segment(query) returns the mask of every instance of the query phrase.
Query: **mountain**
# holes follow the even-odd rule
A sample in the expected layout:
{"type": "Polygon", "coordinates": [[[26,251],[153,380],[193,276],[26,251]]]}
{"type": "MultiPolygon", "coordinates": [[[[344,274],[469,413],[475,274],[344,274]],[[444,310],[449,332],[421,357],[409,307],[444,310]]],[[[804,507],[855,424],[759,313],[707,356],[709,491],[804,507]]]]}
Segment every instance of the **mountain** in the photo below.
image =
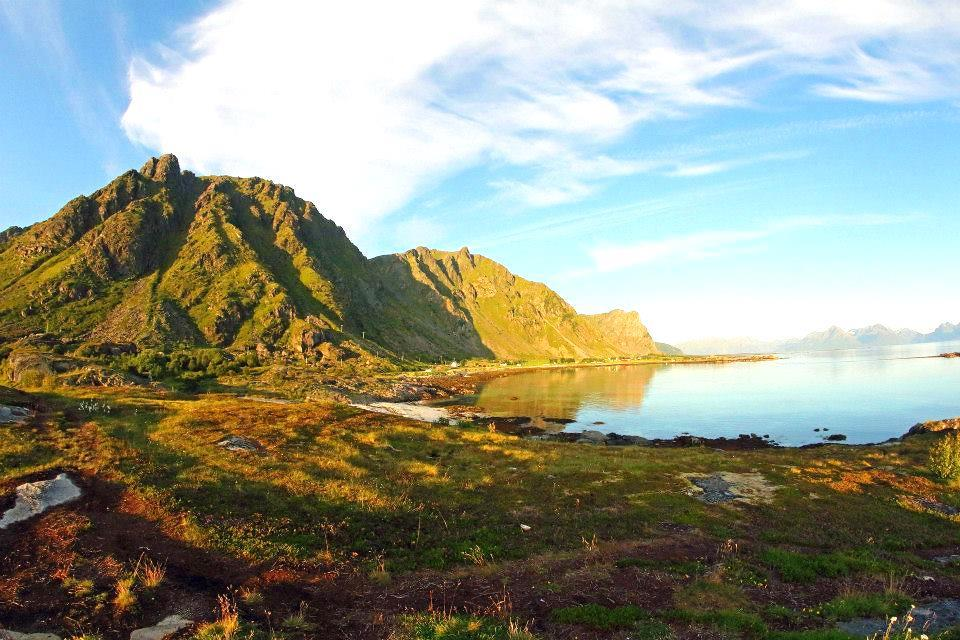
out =
{"type": "Polygon", "coordinates": [[[830,327],[822,331],[813,332],[801,338],[775,341],[765,341],[748,338],[709,338],[684,342],[679,344],[685,353],[696,354],[721,354],[791,352],[848,349],[853,349],[874,346],[885,346],[954,340],[960,340],[960,325],[944,323],[927,335],[911,329],[892,330],[881,323],[848,331],[836,326],[830,327]]]}
{"type": "Polygon", "coordinates": [[[923,341],[928,342],[932,342],[954,340],[960,340],[960,323],[956,324],[948,322],[939,325],[933,332],[925,335],[923,341]]]}
{"type": "Polygon", "coordinates": [[[849,349],[861,346],[854,334],[836,326],[832,326],[822,331],[813,332],[798,340],[787,341],[781,345],[780,351],[805,351],[849,349]]]}
{"type": "Polygon", "coordinates": [[[861,346],[873,346],[896,345],[907,344],[920,341],[923,336],[921,333],[910,329],[905,329],[893,330],[881,324],[877,324],[866,327],[852,330],[850,333],[861,346]]]}
{"type": "Polygon", "coordinates": [[[660,342],[655,342],[654,344],[659,352],[665,355],[683,355],[684,352],[679,348],[675,346],[666,343],[660,342]]]}
{"type": "Polygon", "coordinates": [[[698,339],[681,342],[677,345],[684,353],[699,355],[724,354],[772,353],[777,351],[778,343],[746,337],[733,337],[729,338],[719,337],[698,339]]]}
{"type": "Polygon", "coordinates": [[[422,248],[368,260],[336,224],[323,216],[314,204],[297,197],[292,189],[261,178],[198,176],[181,169],[175,155],[150,159],[140,170],[126,172],[92,195],[75,198],[49,219],[24,229],[12,228],[0,234],[0,341],[46,332],[71,341],[126,343],[159,347],[182,345],[264,350],[303,356],[324,350],[324,345],[349,343],[353,350],[428,358],[477,356],[502,358],[623,356],[655,352],[655,346],[635,313],[616,312],[583,317],[547,286],[517,277],[500,264],[466,250],[446,252],[422,248]]]}

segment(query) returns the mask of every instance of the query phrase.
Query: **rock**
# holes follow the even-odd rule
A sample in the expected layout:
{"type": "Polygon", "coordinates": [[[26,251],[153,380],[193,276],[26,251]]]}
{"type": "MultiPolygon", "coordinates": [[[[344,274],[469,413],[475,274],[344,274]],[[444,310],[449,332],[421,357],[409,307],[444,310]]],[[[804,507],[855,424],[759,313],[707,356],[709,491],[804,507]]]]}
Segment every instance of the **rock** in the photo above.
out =
{"type": "Polygon", "coordinates": [[[141,175],[147,178],[173,186],[181,183],[181,171],[177,157],[172,154],[163,154],[159,158],[153,157],[147,161],[140,170],[141,175]]]}
{"type": "Polygon", "coordinates": [[[950,517],[960,515],[960,510],[956,507],[946,504],[934,499],[920,496],[903,496],[904,500],[913,504],[921,509],[932,511],[950,517]]]}
{"type": "MultiPolygon", "coordinates": [[[[912,613],[913,619],[909,626],[917,637],[922,633],[932,636],[960,623],[960,600],[948,599],[938,601],[913,609],[912,613]]],[[[837,627],[841,630],[852,635],[860,637],[871,637],[882,634],[886,631],[889,621],[881,618],[859,618],[838,623],[837,627]]],[[[903,630],[903,617],[894,624],[895,631],[903,630]]]]}
{"type": "Polygon", "coordinates": [[[825,440],[832,442],[839,442],[847,440],[847,436],[843,434],[830,434],[832,435],[826,436],[825,440]]]}
{"type": "Polygon", "coordinates": [[[163,619],[156,626],[138,629],[131,631],[130,640],[163,640],[192,625],[193,621],[182,617],[178,615],[172,615],[163,619]]]}
{"type": "Polygon", "coordinates": [[[23,407],[15,406],[0,405],[0,423],[22,423],[35,414],[32,411],[23,407]]]}
{"type": "Polygon", "coordinates": [[[0,640],[61,640],[60,636],[49,633],[23,633],[2,629],[0,629],[0,640]]]}
{"type": "Polygon", "coordinates": [[[683,475],[693,486],[690,493],[702,501],[710,504],[737,501],[753,504],[768,502],[772,499],[774,493],[779,487],[770,483],[760,473],[746,473],[719,472],[706,476],[687,474],[683,475]]]}
{"type": "Polygon", "coordinates": [[[234,435],[229,435],[217,443],[217,446],[232,451],[260,452],[264,451],[264,447],[258,442],[252,439],[234,435]]]}
{"type": "Polygon", "coordinates": [[[393,415],[421,421],[435,423],[450,422],[450,413],[442,407],[434,407],[417,404],[398,402],[377,402],[366,404],[355,403],[351,406],[368,411],[393,415]]]}
{"type": "Polygon", "coordinates": [[[917,424],[910,428],[904,437],[926,433],[930,433],[951,430],[956,430],[960,429],[960,417],[955,417],[946,419],[925,422],[917,424]]]}
{"type": "Polygon", "coordinates": [[[935,562],[941,565],[947,566],[960,564],[960,555],[956,554],[950,554],[952,555],[937,556],[932,558],[933,562],[935,562]]]}
{"type": "Polygon", "coordinates": [[[607,435],[606,442],[607,445],[614,446],[649,445],[651,440],[638,436],[623,435],[615,433],[611,433],[607,435]]]}
{"type": "Polygon", "coordinates": [[[607,436],[601,432],[594,430],[585,430],[579,434],[576,442],[580,443],[595,444],[605,444],[607,440],[607,436]]]}
{"type": "Polygon", "coordinates": [[[960,352],[949,352],[947,353],[943,353],[939,355],[939,357],[946,358],[960,358],[960,352]]]}
{"type": "Polygon", "coordinates": [[[16,501],[13,507],[6,511],[0,519],[0,529],[4,529],[15,523],[22,521],[43,513],[50,508],[73,500],[81,495],[81,491],[65,473],[61,473],[53,479],[23,484],[16,488],[16,501]]]}

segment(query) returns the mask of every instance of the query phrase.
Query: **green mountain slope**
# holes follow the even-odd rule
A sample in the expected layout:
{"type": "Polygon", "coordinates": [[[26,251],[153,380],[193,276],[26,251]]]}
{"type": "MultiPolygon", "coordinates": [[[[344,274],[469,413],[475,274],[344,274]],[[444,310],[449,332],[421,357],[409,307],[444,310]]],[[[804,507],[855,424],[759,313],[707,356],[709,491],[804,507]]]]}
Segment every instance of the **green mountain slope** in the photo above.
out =
{"type": "Polygon", "coordinates": [[[254,346],[301,356],[328,342],[349,338],[376,351],[418,357],[598,357],[656,352],[636,314],[582,316],[546,286],[516,277],[500,264],[464,250],[454,253],[422,249],[367,260],[337,225],[320,214],[314,205],[297,197],[291,189],[260,178],[200,177],[181,169],[174,155],[150,159],[139,171],[129,171],[93,194],[74,199],[49,219],[25,229],[13,228],[0,234],[0,337],[8,340],[43,331],[69,339],[161,346],[188,345],[246,349],[254,346]]]}

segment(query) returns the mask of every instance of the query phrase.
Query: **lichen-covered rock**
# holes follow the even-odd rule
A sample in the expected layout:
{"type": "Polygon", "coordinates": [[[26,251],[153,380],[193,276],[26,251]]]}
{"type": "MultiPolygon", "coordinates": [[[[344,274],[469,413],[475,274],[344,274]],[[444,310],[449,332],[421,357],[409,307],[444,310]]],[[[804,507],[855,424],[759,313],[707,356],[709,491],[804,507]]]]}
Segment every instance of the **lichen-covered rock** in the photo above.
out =
{"type": "Polygon", "coordinates": [[[264,450],[263,445],[252,439],[234,435],[230,435],[217,442],[217,446],[230,451],[241,452],[239,451],[252,452],[260,452],[264,450]]]}
{"type": "Polygon", "coordinates": [[[16,488],[16,501],[13,507],[7,510],[0,519],[0,529],[5,529],[11,525],[41,514],[51,508],[71,501],[81,496],[81,491],[64,472],[52,479],[23,484],[16,488]]]}
{"type": "Polygon", "coordinates": [[[753,504],[769,502],[779,487],[767,481],[765,477],[758,473],[746,473],[718,472],[705,476],[698,474],[686,474],[682,477],[692,484],[689,493],[704,502],[711,504],[738,501],[753,504]]]}
{"type": "Polygon", "coordinates": [[[192,620],[187,619],[179,615],[170,615],[165,618],[152,627],[137,629],[130,633],[130,640],[164,640],[176,634],[182,630],[194,624],[192,620]]]}
{"type": "Polygon", "coordinates": [[[2,629],[0,629],[0,640],[61,640],[60,636],[50,633],[24,633],[2,629]]]}

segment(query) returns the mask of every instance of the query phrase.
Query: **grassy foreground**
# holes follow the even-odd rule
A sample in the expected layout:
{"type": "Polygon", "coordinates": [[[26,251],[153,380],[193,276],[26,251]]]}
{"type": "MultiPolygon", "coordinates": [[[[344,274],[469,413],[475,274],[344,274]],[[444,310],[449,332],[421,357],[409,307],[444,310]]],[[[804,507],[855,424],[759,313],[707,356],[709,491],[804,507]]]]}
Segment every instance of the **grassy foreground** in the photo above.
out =
{"type": "Polygon", "coordinates": [[[59,390],[34,393],[39,415],[27,425],[0,424],[0,496],[10,496],[16,484],[68,471],[85,491],[79,500],[0,533],[0,622],[12,629],[56,632],[66,637],[128,638],[130,632],[176,612],[197,622],[183,637],[463,639],[602,638],[748,638],[834,640],[837,619],[898,614],[923,599],[960,596],[960,570],[931,558],[960,553],[959,490],[936,480],[927,469],[927,454],[937,435],[917,436],[897,445],[724,452],[701,448],[600,447],[524,440],[472,426],[427,425],[331,403],[272,403],[222,394],[180,395],[154,390],[59,390]],[[721,472],[752,474],[776,488],[766,501],[705,504],[684,475],[721,472]],[[216,444],[228,435],[251,439],[260,449],[231,452],[216,444]]]}

